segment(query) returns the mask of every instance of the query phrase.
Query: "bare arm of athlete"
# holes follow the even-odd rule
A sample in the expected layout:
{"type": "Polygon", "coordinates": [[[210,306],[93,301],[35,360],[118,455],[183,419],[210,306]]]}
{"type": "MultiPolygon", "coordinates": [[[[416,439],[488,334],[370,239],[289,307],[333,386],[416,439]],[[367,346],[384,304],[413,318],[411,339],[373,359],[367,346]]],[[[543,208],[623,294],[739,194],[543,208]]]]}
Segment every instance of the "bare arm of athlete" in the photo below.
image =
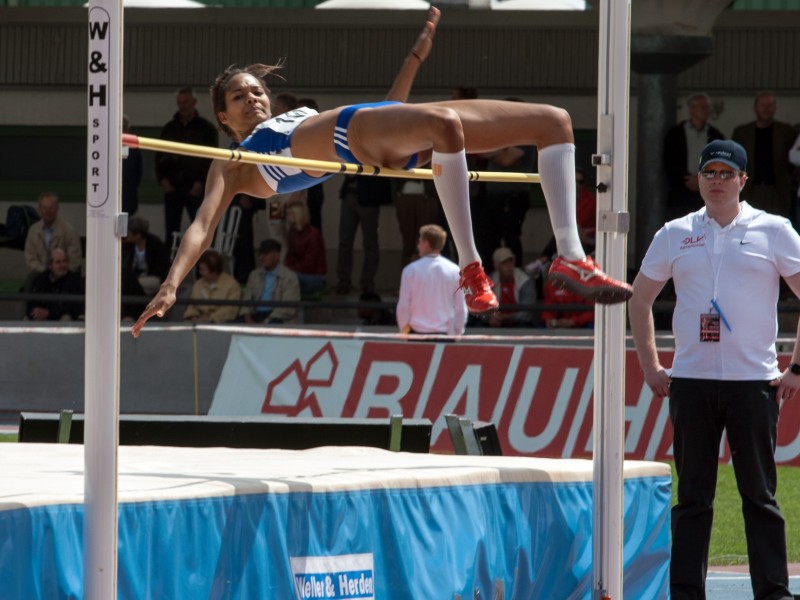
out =
{"type": "Polygon", "coordinates": [[[232,165],[226,162],[214,160],[208,174],[204,200],[194,220],[182,237],[178,251],[167,276],[153,300],[149,303],[132,328],[133,337],[138,337],[146,322],[154,316],[162,317],[175,302],[177,289],[190,270],[194,267],[201,255],[211,244],[217,226],[223,214],[230,204],[235,194],[233,184],[243,165],[232,165]]]}
{"type": "Polygon", "coordinates": [[[403,102],[407,102],[413,82],[420,66],[427,58],[430,53],[441,13],[438,9],[432,6],[428,14],[428,19],[409,53],[404,60],[403,64],[390,89],[386,96],[386,100],[393,100],[403,102]]]}

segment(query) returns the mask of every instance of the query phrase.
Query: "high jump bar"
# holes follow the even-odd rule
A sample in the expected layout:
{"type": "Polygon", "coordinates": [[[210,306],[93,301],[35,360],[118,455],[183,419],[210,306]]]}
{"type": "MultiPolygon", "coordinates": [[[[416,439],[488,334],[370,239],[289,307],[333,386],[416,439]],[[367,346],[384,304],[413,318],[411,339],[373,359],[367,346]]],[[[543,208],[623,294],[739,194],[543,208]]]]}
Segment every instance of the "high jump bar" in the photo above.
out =
{"type": "MultiPolygon", "coordinates": [[[[130,134],[122,134],[122,144],[129,147],[190,156],[256,164],[266,164],[333,173],[415,179],[433,179],[431,169],[414,168],[406,170],[306,159],[261,154],[240,149],[233,150],[188,144],[138,136],[130,134]]],[[[540,183],[540,175],[535,173],[468,171],[468,181],[530,183],[540,183]]]]}

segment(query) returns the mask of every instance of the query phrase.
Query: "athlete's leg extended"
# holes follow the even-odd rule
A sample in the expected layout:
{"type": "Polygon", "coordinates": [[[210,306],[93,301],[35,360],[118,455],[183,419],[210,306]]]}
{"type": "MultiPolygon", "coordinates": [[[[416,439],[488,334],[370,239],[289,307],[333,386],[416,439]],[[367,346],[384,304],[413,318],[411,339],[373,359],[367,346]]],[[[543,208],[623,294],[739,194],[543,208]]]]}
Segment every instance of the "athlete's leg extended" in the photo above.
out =
{"type": "Polygon", "coordinates": [[[574,140],[570,116],[565,110],[548,105],[496,100],[443,101],[441,105],[451,107],[458,113],[464,131],[466,152],[471,153],[481,153],[519,145],[536,145],[539,154],[538,168],[559,255],[571,260],[581,260],[585,257],[578,234],[575,210],[576,205],[574,140]]]}
{"type": "Polygon", "coordinates": [[[468,176],[463,131],[457,113],[448,107],[428,105],[393,105],[370,109],[361,109],[351,119],[347,134],[350,151],[363,163],[397,168],[405,165],[409,156],[430,151],[434,182],[457,249],[462,275],[462,286],[465,290],[468,305],[473,312],[483,312],[497,307],[497,300],[491,289],[491,284],[480,266],[480,258],[474,242],[469,202],[468,176]]]}
{"type": "Polygon", "coordinates": [[[552,265],[549,277],[557,286],[567,288],[587,298],[604,303],[625,301],[631,294],[631,288],[628,284],[611,279],[598,268],[591,257],[586,257],[581,246],[576,222],[575,151],[571,120],[566,111],[547,105],[491,100],[469,100],[436,103],[451,108],[457,113],[462,124],[467,152],[478,153],[516,145],[536,145],[539,152],[538,167],[559,255],[552,265]]]}

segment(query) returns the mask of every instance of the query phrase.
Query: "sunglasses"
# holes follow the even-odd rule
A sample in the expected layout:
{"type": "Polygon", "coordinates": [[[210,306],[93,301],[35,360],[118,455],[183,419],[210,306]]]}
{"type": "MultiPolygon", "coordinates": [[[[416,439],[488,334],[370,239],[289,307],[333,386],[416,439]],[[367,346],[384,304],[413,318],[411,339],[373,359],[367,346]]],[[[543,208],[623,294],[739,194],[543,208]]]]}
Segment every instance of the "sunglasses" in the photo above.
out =
{"type": "Polygon", "coordinates": [[[703,170],[700,174],[702,177],[708,180],[714,180],[718,175],[720,179],[724,181],[727,180],[732,179],[738,175],[738,171],[724,170],[717,171],[715,170],[703,170]]]}

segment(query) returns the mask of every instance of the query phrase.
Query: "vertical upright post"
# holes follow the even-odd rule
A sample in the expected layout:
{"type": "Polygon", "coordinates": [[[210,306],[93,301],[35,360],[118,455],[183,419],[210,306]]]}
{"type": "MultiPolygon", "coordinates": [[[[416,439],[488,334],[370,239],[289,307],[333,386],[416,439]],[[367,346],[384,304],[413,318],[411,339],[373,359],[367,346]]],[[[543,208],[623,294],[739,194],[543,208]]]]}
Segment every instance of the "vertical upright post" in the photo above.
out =
{"type": "MultiPolygon", "coordinates": [[[[593,498],[593,599],[622,600],[623,462],[624,458],[625,304],[596,307],[594,351],[594,424],[593,431],[594,475],[593,498]]],[[[600,4],[598,102],[598,153],[592,158],[597,170],[598,194],[597,259],[609,275],[621,280],[626,280],[626,236],[629,226],[627,207],[627,169],[630,21],[630,0],[602,0],[600,4]]]]}
{"type": "Polygon", "coordinates": [[[84,511],[84,599],[89,600],[114,600],[117,596],[117,467],[119,398],[120,248],[117,226],[120,209],[122,90],[122,55],[123,17],[122,0],[92,0],[89,4],[87,168],[86,318],[85,351],[84,511]]]}

